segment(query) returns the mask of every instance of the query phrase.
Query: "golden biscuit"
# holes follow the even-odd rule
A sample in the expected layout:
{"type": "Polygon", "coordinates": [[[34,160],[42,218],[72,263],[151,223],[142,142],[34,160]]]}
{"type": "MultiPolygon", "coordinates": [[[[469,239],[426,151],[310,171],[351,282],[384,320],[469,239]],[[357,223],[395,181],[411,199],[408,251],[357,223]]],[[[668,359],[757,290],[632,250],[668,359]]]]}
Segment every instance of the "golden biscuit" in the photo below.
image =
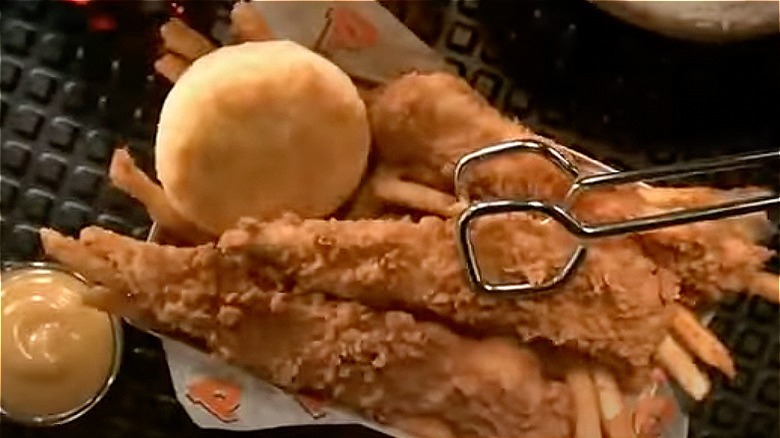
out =
{"type": "Polygon", "coordinates": [[[176,83],[166,99],[161,112],[156,141],[156,169],[166,195],[175,209],[201,227],[217,234],[234,225],[240,217],[271,218],[289,211],[305,217],[323,217],[335,211],[356,189],[367,164],[370,134],[365,107],[349,77],[330,61],[295,43],[288,41],[263,41],[219,48],[195,61],[176,83]]]}

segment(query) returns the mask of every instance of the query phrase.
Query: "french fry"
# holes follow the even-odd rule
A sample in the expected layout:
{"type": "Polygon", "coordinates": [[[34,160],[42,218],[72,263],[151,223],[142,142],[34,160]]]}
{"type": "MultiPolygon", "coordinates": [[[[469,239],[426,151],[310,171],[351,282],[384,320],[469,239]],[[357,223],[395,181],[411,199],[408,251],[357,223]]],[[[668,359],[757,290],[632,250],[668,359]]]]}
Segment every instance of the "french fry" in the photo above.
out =
{"type": "Polygon", "coordinates": [[[703,400],[707,395],[711,388],[711,382],[707,375],[702,372],[697,366],[687,351],[674,340],[671,336],[667,336],[661,343],[656,353],[656,358],[662,367],[667,370],[670,374],[680,385],[694,400],[699,401],[703,400]]]}
{"type": "Polygon", "coordinates": [[[774,274],[767,272],[762,272],[755,275],[752,280],[748,292],[754,295],[757,295],[762,297],[773,303],[780,303],[780,277],[774,274]]]}
{"type": "Polygon", "coordinates": [[[606,368],[596,365],[591,368],[591,374],[598,396],[601,418],[601,424],[608,437],[613,438],[633,438],[636,436],[633,429],[632,424],[631,412],[625,406],[623,402],[623,396],[613,375],[606,368]]]}
{"type": "Polygon", "coordinates": [[[216,49],[215,45],[210,42],[207,38],[191,28],[180,19],[174,18],[163,25],[160,29],[160,34],[162,38],[164,47],[169,51],[179,55],[191,62],[216,49]]]}
{"type": "Polygon", "coordinates": [[[116,187],[143,204],[152,219],[167,231],[188,242],[196,243],[205,242],[211,240],[211,236],[183,217],[170,205],[162,188],[156,184],[141,170],[135,165],[134,161],[126,149],[116,149],[112,157],[109,170],[109,178],[116,187]]]}
{"type": "Polygon", "coordinates": [[[174,84],[190,65],[185,59],[177,55],[170,53],[166,53],[155,61],[154,66],[155,71],[167,79],[174,84]]]}
{"type": "Polygon", "coordinates": [[[729,377],[733,379],[736,374],[735,366],[728,350],[711,331],[702,325],[695,314],[682,305],[676,303],[672,329],[676,339],[682,343],[695,357],[707,364],[719,370],[729,377]]]}
{"type": "Polygon", "coordinates": [[[251,4],[244,2],[239,2],[234,5],[230,15],[231,19],[231,30],[238,42],[257,41],[264,41],[273,39],[274,37],[270,27],[264,17],[251,4]]]}
{"type": "Polygon", "coordinates": [[[581,364],[577,364],[570,367],[566,373],[566,381],[571,391],[574,401],[576,411],[575,438],[598,438],[602,437],[600,422],[599,407],[599,401],[596,392],[596,388],[587,367],[581,364]]]}
{"type": "Polygon", "coordinates": [[[386,173],[377,173],[373,183],[374,192],[376,196],[386,202],[414,209],[447,217],[452,216],[463,210],[464,206],[453,196],[421,184],[404,181],[392,174],[386,173]]]}
{"type": "Polygon", "coordinates": [[[351,220],[371,218],[375,218],[381,215],[384,205],[383,201],[377,198],[374,193],[372,180],[373,176],[362,183],[349,203],[346,207],[344,214],[345,220],[351,220]]]}

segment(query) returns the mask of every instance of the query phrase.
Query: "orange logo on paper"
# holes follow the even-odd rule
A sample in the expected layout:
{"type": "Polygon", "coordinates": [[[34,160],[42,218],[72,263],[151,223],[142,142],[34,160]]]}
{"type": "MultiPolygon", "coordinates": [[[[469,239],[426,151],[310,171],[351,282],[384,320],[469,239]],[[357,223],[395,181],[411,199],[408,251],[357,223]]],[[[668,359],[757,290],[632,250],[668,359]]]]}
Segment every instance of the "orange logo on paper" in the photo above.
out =
{"type": "Polygon", "coordinates": [[[334,6],[328,12],[327,17],[328,23],[325,28],[327,33],[322,43],[322,48],[328,50],[346,49],[351,50],[357,50],[373,46],[378,41],[379,33],[377,29],[372,22],[354,10],[344,6],[334,6]]]}
{"type": "Polygon", "coordinates": [[[237,420],[236,411],[240,404],[241,389],[230,381],[208,378],[203,378],[188,386],[187,397],[194,403],[199,404],[223,422],[229,422],[237,420]]]}

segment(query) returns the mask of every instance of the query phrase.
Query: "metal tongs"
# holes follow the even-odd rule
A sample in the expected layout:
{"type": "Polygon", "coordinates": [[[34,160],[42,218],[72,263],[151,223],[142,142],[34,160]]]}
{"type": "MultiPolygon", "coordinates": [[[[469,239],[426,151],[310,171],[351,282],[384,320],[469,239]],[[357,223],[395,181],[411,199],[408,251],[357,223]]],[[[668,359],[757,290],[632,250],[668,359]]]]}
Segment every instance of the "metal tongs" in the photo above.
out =
{"type": "Polygon", "coordinates": [[[586,190],[632,183],[646,182],[754,167],[780,158],[780,150],[719,158],[632,171],[615,171],[589,176],[582,176],[577,166],[555,147],[536,139],[510,141],[485,148],[464,156],[456,165],[454,177],[457,198],[468,201],[464,176],[472,164],[507,153],[532,153],[542,155],[571,177],[573,182],[562,203],[537,200],[522,200],[506,199],[472,202],[460,215],[456,224],[457,241],[470,283],[475,291],[492,294],[504,294],[516,297],[529,297],[548,292],[569,279],[587,255],[588,240],[647,231],[697,222],[715,220],[759,212],[780,205],[780,196],[776,193],[727,202],[713,206],[680,210],[629,220],[592,225],[580,222],[570,211],[575,199],[586,190]],[[478,219],[486,216],[518,212],[535,212],[546,216],[557,222],[580,240],[569,258],[557,274],[550,279],[538,284],[526,283],[495,284],[487,281],[480,270],[471,236],[471,225],[478,219]]]}

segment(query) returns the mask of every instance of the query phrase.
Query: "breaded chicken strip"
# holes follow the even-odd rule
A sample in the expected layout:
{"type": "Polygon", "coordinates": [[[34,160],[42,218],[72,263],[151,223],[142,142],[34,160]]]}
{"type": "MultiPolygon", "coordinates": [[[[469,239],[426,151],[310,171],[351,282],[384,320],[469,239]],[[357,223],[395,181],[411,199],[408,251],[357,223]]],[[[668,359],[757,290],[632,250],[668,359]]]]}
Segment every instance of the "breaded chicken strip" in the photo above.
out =
{"type": "Polygon", "coordinates": [[[564,383],[545,380],[535,353],[510,341],[495,338],[481,341],[464,338],[435,323],[421,322],[405,312],[377,312],[355,302],[331,301],[319,295],[294,295],[286,292],[293,285],[273,267],[263,267],[239,255],[226,255],[210,244],[193,248],[176,248],[141,242],[96,228],[87,228],[77,241],[46,229],[41,234],[46,254],[84,275],[96,285],[85,300],[94,306],[148,323],[156,328],[202,341],[211,353],[247,369],[287,391],[320,395],[388,424],[396,425],[418,435],[473,437],[569,437],[572,429],[570,393],[564,383]]]}
{"type": "MultiPolygon", "coordinates": [[[[454,166],[463,156],[489,145],[511,140],[535,137],[530,130],[504,117],[463,80],[445,73],[409,74],[385,86],[368,101],[369,115],[381,165],[397,171],[404,179],[451,193],[454,166]]],[[[776,302],[780,301],[780,288],[777,276],[763,272],[765,263],[773,253],[759,243],[769,225],[766,215],[757,214],[735,220],[701,223],[641,234],[636,237],[648,256],[680,277],[684,293],[702,293],[715,298],[725,291],[748,291],[776,302]]],[[[643,188],[635,185],[586,193],[574,205],[575,214],[585,223],[600,223],[647,216],[675,209],[707,206],[734,199],[734,192],[701,187],[685,189],[643,188]]],[[[502,157],[474,166],[468,187],[472,196],[484,198],[528,198],[561,201],[570,186],[570,178],[550,162],[536,155],[522,154],[502,157]]]]}
{"type": "MultiPolygon", "coordinates": [[[[745,292],[758,295],[772,302],[780,302],[780,283],[776,274],[764,272],[766,263],[775,253],[761,244],[771,233],[771,225],[765,214],[760,213],[729,219],[703,222],[651,231],[632,236],[641,246],[645,255],[679,276],[685,299],[697,299],[699,294],[712,300],[718,300],[724,292],[745,292]]],[[[576,206],[577,215],[585,222],[597,223],[649,216],[675,210],[711,206],[736,198],[742,198],[757,193],[756,189],[721,191],[704,187],[673,188],[623,187],[605,192],[592,192],[582,197],[576,206]]]]}
{"type": "MultiPolygon", "coordinates": [[[[434,217],[423,218],[419,223],[400,220],[328,221],[324,220],[302,220],[288,216],[266,224],[245,219],[237,229],[225,232],[218,245],[241,254],[251,253],[260,265],[274,266],[295,286],[291,291],[303,294],[323,292],[384,309],[401,309],[423,315],[432,314],[451,325],[477,333],[516,336],[525,341],[541,339],[585,353],[625,374],[627,369],[649,366],[653,352],[667,333],[670,313],[666,303],[675,298],[677,291],[676,277],[643,256],[639,247],[629,239],[612,239],[594,245],[585,264],[571,282],[550,294],[530,299],[523,299],[489,296],[475,293],[466,280],[463,265],[456,248],[453,223],[434,217]]],[[[495,219],[487,218],[477,224],[474,234],[481,266],[487,277],[494,281],[542,281],[556,271],[572,249],[571,237],[555,223],[541,221],[525,216],[495,219]]]]}
{"type": "MultiPolygon", "coordinates": [[[[412,73],[391,82],[369,98],[367,103],[374,142],[381,164],[397,169],[401,177],[452,193],[453,174],[456,163],[466,154],[503,141],[537,137],[529,129],[504,117],[462,79],[446,73],[418,74],[412,73]]],[[[537,155],[517,154],[492,161],[489,166],[475,166],[469,185],[473,196],[489,196],[497,193],[504,194],[509,190],[542,199],[558,199],[564,196],[570,185],[570,178],[549,161],[537,155]]]]}

